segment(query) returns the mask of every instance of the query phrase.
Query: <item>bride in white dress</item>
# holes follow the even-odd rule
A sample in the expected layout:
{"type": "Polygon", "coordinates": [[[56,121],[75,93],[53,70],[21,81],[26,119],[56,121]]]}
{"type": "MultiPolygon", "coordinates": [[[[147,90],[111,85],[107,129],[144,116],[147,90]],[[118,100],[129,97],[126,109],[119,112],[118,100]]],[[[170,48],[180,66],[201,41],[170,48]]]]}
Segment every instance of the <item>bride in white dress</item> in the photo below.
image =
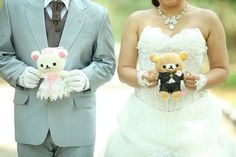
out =
{"type": "Polygon", "coordinates": [[[120,113],[118,117],[118,121],[119,129],[112,135],[107,144],[105,153],[105,157],[236,157],[236,148],[227,136],[222,134],[221,125],[221,119],[222,111],[219,103],[207,93],[206,89],[210,88],[224,81],[227,77],[228,65],[228,60],[224,29],[216,14],[209,10],[198,8],[188,3],[184,0],[153,0],[152,2],[155,8],[148,10],[138,11],[132,14],[129,18],[122,37],[121,50],[119,60],[118,72],[120,80],[135,88],[135,92],[129,98],[124,108],[120,113]],[[154,66],[149,57],[151,53],[155,52],[161,54],[168,52],[173,52],[178,53],[184,51],[188,52],[189,57],[185,64],[184,71],[188,73],[185,77],[182,89],[185,93],[178,102],[171,100],[165,102],[160,99],[158,92],[156,77],[153,72],[154,66]],[[203,74],[201,72],[205,56],[208,56],[209,67],[209,71],[203,74]]]}

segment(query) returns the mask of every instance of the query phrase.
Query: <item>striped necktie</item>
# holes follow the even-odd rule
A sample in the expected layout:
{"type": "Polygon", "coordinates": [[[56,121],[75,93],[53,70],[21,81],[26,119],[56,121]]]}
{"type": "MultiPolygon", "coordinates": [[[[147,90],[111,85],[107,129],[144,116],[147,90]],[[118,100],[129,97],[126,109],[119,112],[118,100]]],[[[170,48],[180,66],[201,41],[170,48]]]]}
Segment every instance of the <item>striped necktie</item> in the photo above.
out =
{"type": "Polygon", "coordinates": [[[65,4],[61,1],[52,1],[50,2],[50,6],[52,9],[52,20],[55,26],[59,25],[58,24],[61,20],[61,11],[65,6],[65,4]]]}

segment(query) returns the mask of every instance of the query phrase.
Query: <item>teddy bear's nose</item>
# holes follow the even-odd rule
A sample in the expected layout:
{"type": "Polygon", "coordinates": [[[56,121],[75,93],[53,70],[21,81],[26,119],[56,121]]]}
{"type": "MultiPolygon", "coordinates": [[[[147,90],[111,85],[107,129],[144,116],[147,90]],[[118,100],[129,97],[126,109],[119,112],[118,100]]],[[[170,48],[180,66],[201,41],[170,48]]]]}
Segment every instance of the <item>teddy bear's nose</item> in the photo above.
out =
{"type": "Polygon", "coordinates": [[[167,69],[172,70],[173,70],[177,67],[173,64],[167,64],[166,67],[167,65],[167,69]]]}
{"type": "Polygon", "coordinates": [[[50,66],[46,65],[46,69],[50,69],[50,66]]]}

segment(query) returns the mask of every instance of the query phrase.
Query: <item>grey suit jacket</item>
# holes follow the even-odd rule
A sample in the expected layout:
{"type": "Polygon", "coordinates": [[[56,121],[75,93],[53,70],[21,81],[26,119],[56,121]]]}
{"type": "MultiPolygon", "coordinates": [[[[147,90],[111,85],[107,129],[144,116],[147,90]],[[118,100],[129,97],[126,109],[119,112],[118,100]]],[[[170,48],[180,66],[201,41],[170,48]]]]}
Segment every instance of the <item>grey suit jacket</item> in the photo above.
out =
{"type": "Polygon", "coordinates": [[[59,45],[67,49],[69,53],[67,62],[65,68],[66,70],[81,69],[88,76],[90,84],[90,89],[86,91],[78,93],[72,93],[70,97],[62,100],[58,100],[54,102],[42,101],[36,97],[37,89],[26,89],[17,85],[18,78],[27,66],[37,66],[31,59],[31,51],[40,50],[48,46],[47,41],[44,16],[43,0],[5,0],[4,6],[0,12],[0,76],[16,89],[14,98],[15,110],[15,136],[18,143],[30,144],[37,145],[43,142],[49,129],[50,129],[53,141],[60,146],[82,146],[94,144],[95,138],[95,116],[96,100],[95,93],[97,88],[112,78],[115,70],[115,65],[114,44],[109,21],[106,9],[95,3],[88,0],[71,0],[66,23],[64,29],[61,40],[59,45]]]}

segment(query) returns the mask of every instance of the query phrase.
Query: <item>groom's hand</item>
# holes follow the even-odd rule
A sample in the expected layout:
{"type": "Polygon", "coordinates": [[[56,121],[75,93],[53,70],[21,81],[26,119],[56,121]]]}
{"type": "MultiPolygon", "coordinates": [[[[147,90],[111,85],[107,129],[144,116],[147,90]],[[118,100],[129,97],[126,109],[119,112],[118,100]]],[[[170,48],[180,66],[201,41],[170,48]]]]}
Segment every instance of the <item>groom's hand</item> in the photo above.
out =
{"type": "Polygon", "coordinates": [[[18,84],[23,87],[32,89],[38,86],[38,84],[40,80],[39,71],[36,69],[30,66],[28,66],[20,76],[18,79],[18,84]]]}
{"type": "Polygon", "coordinates": [[[64,76],[64,80],[66,84],[71,90],[75,92],[79,92],[83,91],[87,89],[89,89],[89,80],[86,75],[82,70],[71,70],[73,71],[66,72],[64,76]]]}

